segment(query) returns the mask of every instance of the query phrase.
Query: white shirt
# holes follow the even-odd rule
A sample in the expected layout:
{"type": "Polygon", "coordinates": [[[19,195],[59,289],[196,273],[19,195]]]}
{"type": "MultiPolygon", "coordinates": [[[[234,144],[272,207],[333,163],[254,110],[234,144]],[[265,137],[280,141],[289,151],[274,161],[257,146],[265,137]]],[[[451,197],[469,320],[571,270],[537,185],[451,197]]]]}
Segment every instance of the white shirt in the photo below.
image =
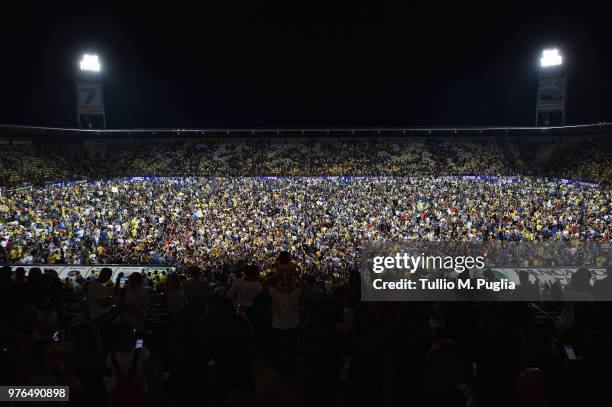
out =
{"type": "MultiPolygon", "coordinates": [[[[143,347],[140,351],[135,373],[137,377],[141,379],[144,387],[143,391],[147,392],[146,373],[146,367],[149,360],[149,351],[143,347]]],[[[128,373],[131,367],[134,354],[134,349],[126,353],[122,352],[115,352],[117,364],[124,375],[128,373]]],[[[119,376],[113,365],[111,358],[111,355],[108,355],[106,361],[106,366],[108,370],[112,372],[112,377],[105,377],[105,383],[108,391],[113,391],[116,381],[119,376]]]]}
{"type": "Polygon", "coordinates": [[[269,291],[272,301],[273,315],[272,324],[273,328],[282,329],[293,329],[299,327],[300,321],[298,310],[298,305],[302,290],[298,288],[291,292],[287,293],[282,293],[278,291],[273,287],[269,287],[269,291]]]}
{"type": "Polygon", "coordinates": [[[228,291],[226,296],[231,297],[235,304],[239,304],[242,306],[252,306],[254,298],[261,292],[262,288],[262,284],[258,281],[253,281],[240,279],[235,281],[231,288],[228,291]]]}
{"type": "Polygon", "coordinates": [[[87,300],[89,311],[90,317],[92,320],[96,319],[107,310],[100,305],[101,300],[109,296],[109,291],[107,287],[97,281],[93,281],[88,285],[87,296],[87,300]]]}

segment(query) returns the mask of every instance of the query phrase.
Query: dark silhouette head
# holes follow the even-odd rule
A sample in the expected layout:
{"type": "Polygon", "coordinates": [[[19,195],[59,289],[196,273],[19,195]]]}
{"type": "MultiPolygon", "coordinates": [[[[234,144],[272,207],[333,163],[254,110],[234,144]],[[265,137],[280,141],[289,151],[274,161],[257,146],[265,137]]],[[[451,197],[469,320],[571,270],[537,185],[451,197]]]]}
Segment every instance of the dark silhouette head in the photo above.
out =
{"type": "Polygon", "coordinates": [[[102,268],[98,276],[98,277],[97,281],[103,284],[110,280],[110,279],[112,276],[112,269],[108,268],[102,268]]]}
{"type": "Polygon", "coordinates": [[[292,257],[290,253],[286,251],[281,251],[278,257],[278,264],[288,264],[292,261],[292,257]]]}
{"type": "Polygon", "coordinates": [[[40,282],[42,278],[42,272],[40,268],[34,267],[36,268],[32,268],[29,270],[27,278],[28,282],[40,282]]]}
{"type": "Polygon", "coordinates": [[[590,288],[591,275],[590,271],[584,268],[580,268],[573,274],[571,280],[571,284],[574,289],[579,289],[586,290],[590,288]]]}

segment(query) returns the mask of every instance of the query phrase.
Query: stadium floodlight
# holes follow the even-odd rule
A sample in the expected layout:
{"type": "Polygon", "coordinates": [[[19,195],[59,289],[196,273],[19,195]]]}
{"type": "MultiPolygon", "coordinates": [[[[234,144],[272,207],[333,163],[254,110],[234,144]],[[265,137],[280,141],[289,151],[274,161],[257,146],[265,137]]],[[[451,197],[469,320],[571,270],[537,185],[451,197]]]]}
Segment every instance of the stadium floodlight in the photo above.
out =
{"type": "Polygon", "coordinates": [[[98,55],[94,54],[84,54],[82,59],[80,62],[80,69],[83,71],[99,72],[101,70],[101,66],[99,60],[98,55]]]}
{"type": "Polygon", "coordinates": [[[545,68],[547,67],[558,66],[562,64],[562,57],[559,53],[558,49],[549,49],[543,50],[542,55],[540,62],[541,67],[545,68]]]}

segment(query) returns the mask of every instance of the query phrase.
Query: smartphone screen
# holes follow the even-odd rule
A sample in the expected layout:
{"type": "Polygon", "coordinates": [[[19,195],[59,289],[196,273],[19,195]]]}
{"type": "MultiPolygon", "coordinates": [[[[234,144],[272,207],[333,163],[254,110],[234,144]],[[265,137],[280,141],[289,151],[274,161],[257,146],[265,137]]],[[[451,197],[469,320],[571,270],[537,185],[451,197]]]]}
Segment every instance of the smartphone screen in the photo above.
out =
{"type": "Polygon", "coordinates": [[[571,345],[564,345],[565,351],[567,356],[569,360],[576,360],[576,355],[571,345]]]}
{"type": "Polygon", "coordinates": [[[143,345],[143,340],[142,338],[138,338],[136,341],[136,349],[141,349],[143,345]]]}

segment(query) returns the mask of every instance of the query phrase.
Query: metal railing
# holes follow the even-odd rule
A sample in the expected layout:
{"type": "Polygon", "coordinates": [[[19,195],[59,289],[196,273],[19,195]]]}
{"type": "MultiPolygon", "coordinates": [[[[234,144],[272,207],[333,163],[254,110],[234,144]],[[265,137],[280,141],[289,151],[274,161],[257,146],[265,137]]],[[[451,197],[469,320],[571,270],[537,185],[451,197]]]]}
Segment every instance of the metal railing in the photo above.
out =
{"type": "Polygon", "coordinates": [[[525,135],[547,133],[588,132],[612,132],[612,123],[602,122],[597,123],[542,127],[528,126],[428,126],[406,127],[360,127],[352,128],[348,127],[328,128],[317,127],[275,128],[143,128],[117,129],[82,129],[66,127],[53,127],[5,124],[0,124],[0,133],[25,134],[63,134],[86,135],[140,135],[144,134],[153,135],[206,136],[218,136],[223,135],[231,137],[240,136],[284,136],[288,137],[303,136],[344,136],[427,135],[465,135],[492,133],[496,134],[511,133],[521,133],[525,135]]]}

